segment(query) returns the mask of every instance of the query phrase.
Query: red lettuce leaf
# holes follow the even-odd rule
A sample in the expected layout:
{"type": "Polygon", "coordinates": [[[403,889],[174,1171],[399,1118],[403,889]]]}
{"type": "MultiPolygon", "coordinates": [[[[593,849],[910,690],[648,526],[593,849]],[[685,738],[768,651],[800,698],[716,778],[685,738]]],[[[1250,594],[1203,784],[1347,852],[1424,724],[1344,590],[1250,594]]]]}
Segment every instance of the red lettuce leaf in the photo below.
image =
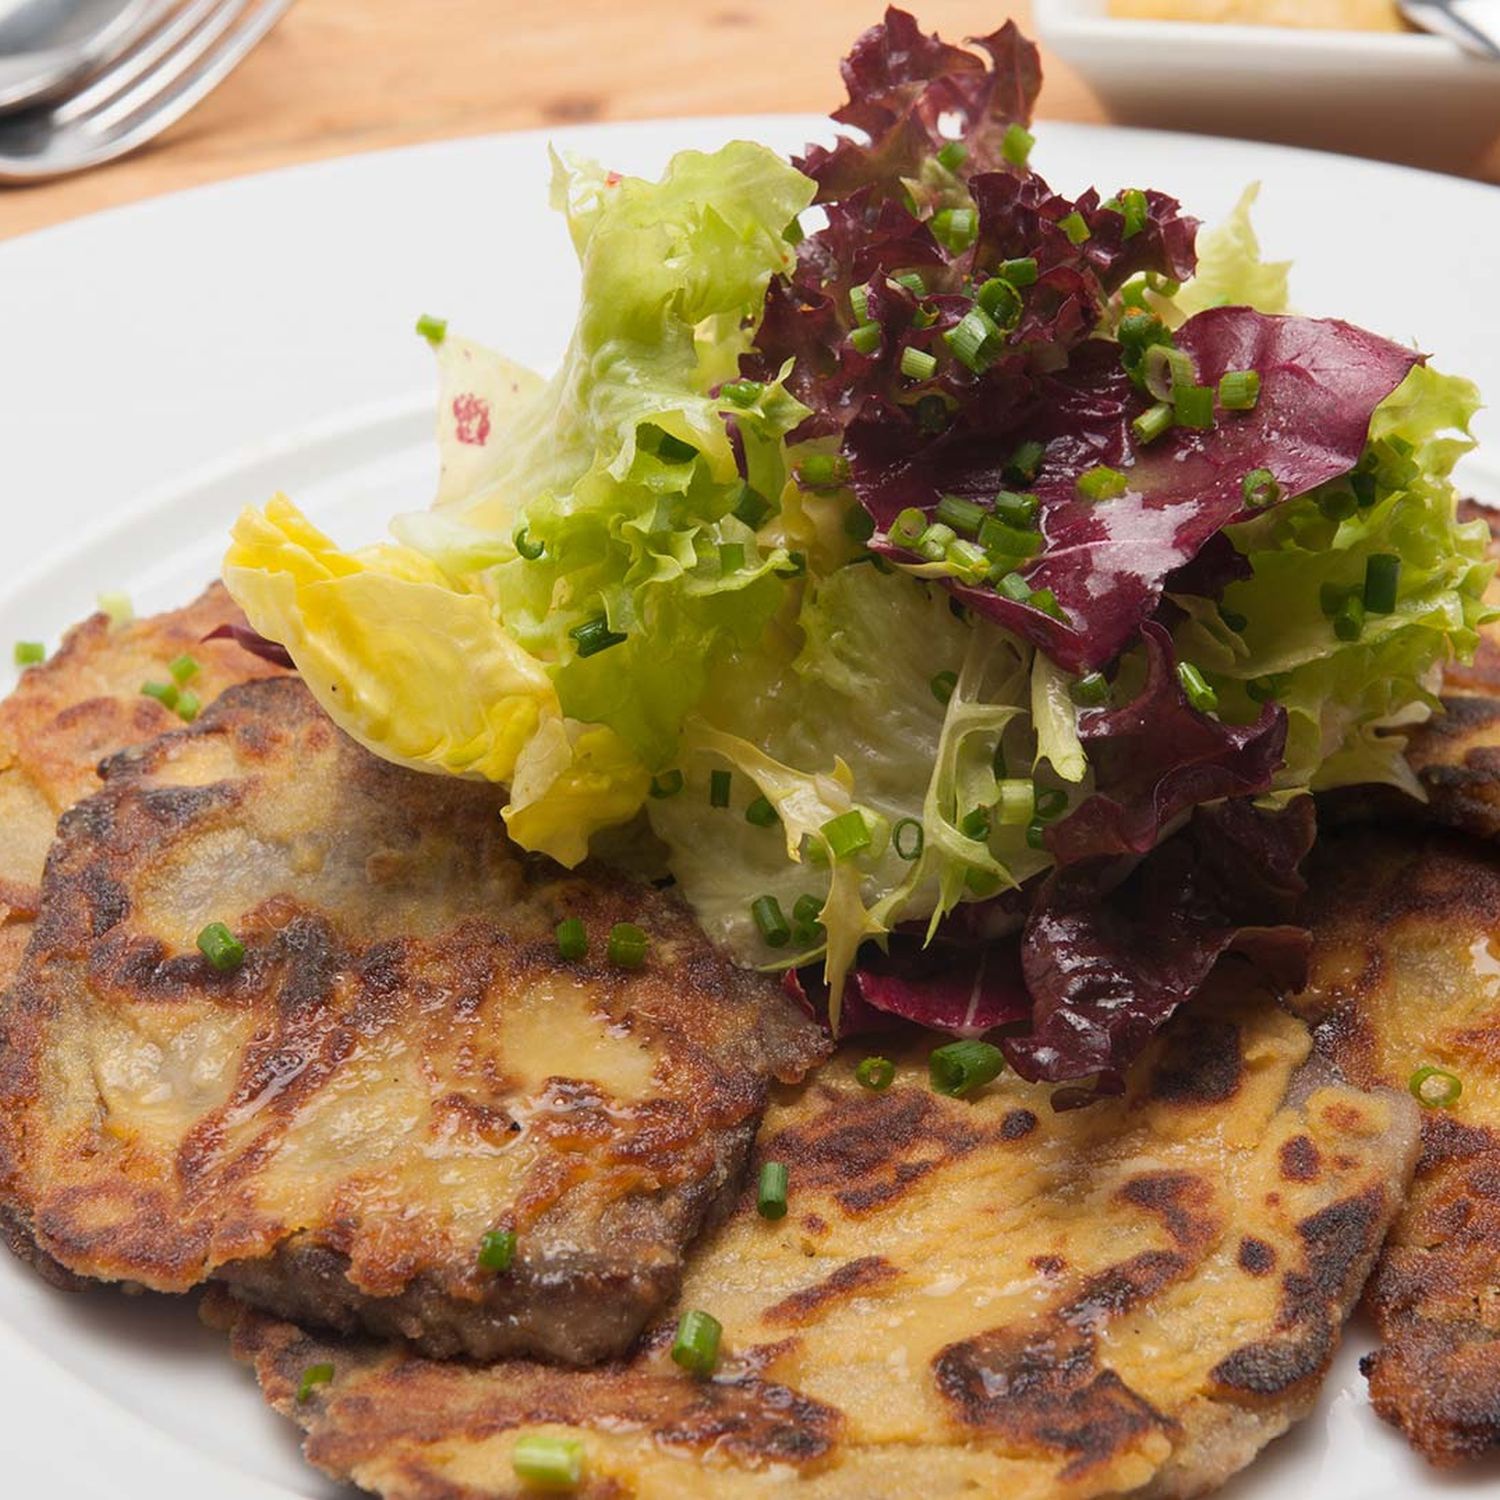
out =
{"type": "Polygon", "coordinates": [[[220,639],[231,639],[244,650],[272,664],[291,670],[297,670],[290,654],[284,646],[261,635],[249,626],[225,622],[203,637],[205,641],[220,639]]]}
{"type": "MultiPolygon", "coordinates": [[[[1315,837],[1312,798],[1301,798],[1280,812],[1259,811],[1246,799],[1197,809],[1188,827],[1162,844],[1115,888],[1116,862],[1097,859],[1050,876],[1030,919],[1021,944],[1023,971],[1033,1004],[1031,1033],[1002,1042],[1010,1064],[1029,1081],[1072,1082],[1089,1079],[1096,1093],[1120,1093],[1126,1069],[1164,1022],[1199,991],[1217,961],[1231,951],[1247,957],[1273,984],[1291,990],[1305,982],[1308,934],[1290,922],[1305,885],[1296,871],[1315,837]]],[[[1088,1102],[1076,1090],[1055,1101],[1060,1104],[1088,1102]]]]}
{"type": "MultiPolygon", "coordinates": [[[[1047,444],[1043,468],[1034,485],[1046,547],[1025,575],[1032,589],[1051,589],[1065,618],[1059,620],[982,588],[947,583],[964,604],[1020,633],[1073,672],[1100,668],[1118,654],[1156,610],[1167,578],[1187,565],[1222,527],[1246,516],[1242,481],[1252,469],[1269,469],[1289,499],[1351,470],[1363,450],[1371,415],[1422,356],[1341,321],[1262,315],[1244,307],[1223,307],[1199,314],[1177,330],[1176,345],[1193,357],[1202,383],[1214,386],[1226,370],[1253,369],[1261,376],[1260,400],[1250,412],[1221,413],[1212,429],[1175,428],[1147,448],[1134,444],[1128,424],[1150,403],[1121,367],[1117,344],[1094,339],[1073,350],[1067,369],[1040,382],[1033,407],[1001,430],[962,420],[945,434],[925,442],[913,423],[886,407],[866,409],[845,436],[857,495],[883,531],[905,507],[930,510],[945,493],[988,502],[1005,485],[1004,463],[1023,437],[1047,444]],[[1114,499],[1091,503],[1077,493],[1078,476],[1100,464],[1126,473],[1127,490],[1114,499]]],[[[874,547],[896,557],[906,554],[878,537],[874,547]]]]}
{"type": "Polygon", "coordinates": [[[1046,845],[1060,867],[1102,856],[1146,853],[1157,844],[1164,830],[1187,809],[1219,798],[1255,795],[1268,790],[1284,755],[1287,727],[1286,710],[1268,702],[1255,722],[1237,727],[1194,709],[1180,683],[1171,638],[1158,624],[1147,622],[1141,630],[1148,668],[1145,683],[1135,699],[1119,707],[1082,710],[1078,730],[1094,770],[1096,790],[1065,818],[1046,829],[1046,845]]]}

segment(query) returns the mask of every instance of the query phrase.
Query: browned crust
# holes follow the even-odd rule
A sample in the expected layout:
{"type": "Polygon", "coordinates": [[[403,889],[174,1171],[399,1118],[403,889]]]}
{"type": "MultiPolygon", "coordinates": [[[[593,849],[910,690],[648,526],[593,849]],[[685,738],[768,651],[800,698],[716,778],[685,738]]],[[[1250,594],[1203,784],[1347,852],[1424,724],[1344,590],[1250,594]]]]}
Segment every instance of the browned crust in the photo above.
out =
{"type": "Polygon", "coordinates": [[[594,871],[565,872],[515,851],[502,832],[499,788],[405,771],[368,755],[331,726],[298,680],[285,678],[231,690],[195,724],[109,762],[104,789],[64,816],[48,864],[40,923],[0,1028],[0,1139],[11,1225],[70,1273],[180,1292],[213,1277],[282,1315],[413,1339],[438,1356],[528,1353],[586,1362],[620,1352],[674,1291],[684,1250],[740,1175],[771,1076],[795,1078],[826,1048],[821,1034],[767,979],[736,969],[709,945],[675,898],[594,871]],[[101,1094],[92,1102],[54,1080],[120,1028],[239,1024],[249,1018],[221,1101],[184,1112],[167,1151],[101,1094]],[[428,1123],[390,1152],[420,1176],[415,1184],[319,1158],[289,1184],[302,1207],[283,1206],[269,1174],[354,1069],[386,1053],[418,1060],[421,1074],[404,1092],[428,1123]],[[556,1076],[520,1089],[491,1038],[537,986],[559,980],[587,995],[596,1028],[648,1050],[655,1066],[647,1096],[627,1105],[584,1077],[556,1076]],[[147,926],[139,892],[162,870],[229,837],[249,842],[264,898],[247,910],[223,913],[248,947],[242,970],[219,976],[196,951],[166,944],[147,926]],[[450,1229],[439,1176],[420,1165],[428,1147],[461,1162],[508,1150],[512,1130],[535,1154],[515,1192],[483,1227],[515,1228],[524,1247],[512,1272],[499,1278],[477,1268],[475,1240],[450,1229]],[[276,821],[292,782],[322,790],[315,809],[336,902],[326,910],[297,875],[298,829],[276,821]],[[643,969],[628,974],[605,960],[603,934],[626,919],[647,927],[654,947],[643,969]],[[589,958],[562,966],[552,932],[563,914],[583,918],[594,939],[589,958]],[[524,1132],[509,1114],[520,1102],[528,1115],[524,1132]]]}

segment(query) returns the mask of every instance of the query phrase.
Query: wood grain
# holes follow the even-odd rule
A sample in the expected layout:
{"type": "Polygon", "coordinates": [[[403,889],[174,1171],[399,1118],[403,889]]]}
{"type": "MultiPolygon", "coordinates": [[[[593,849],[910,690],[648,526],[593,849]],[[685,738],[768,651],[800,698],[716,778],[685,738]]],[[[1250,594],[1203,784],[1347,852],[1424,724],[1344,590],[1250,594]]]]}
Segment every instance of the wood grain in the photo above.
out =
{"type": "MultiPolygon", "coordinates": [[[[100,209],[214,180],[313,159],[438,138],[590,120],[769,111],[826,111],[843,98],[836,63],[852,38],[880,14],[878,0],[410,0],[299,0],[271,37],[213,97],[152,146],[125,160],[71,180],[0,191],[0,239],[100,209]]],[[[989,31],[1007,11],[1029,28],[1030,5],[999,0],[923,0],[916,8],[924,25],[954,37],[989,31]]],[[[1045,55],[1044,116],[1097,122],[1106,116],[1082,79],[1055,58],[1045,55]]]]}

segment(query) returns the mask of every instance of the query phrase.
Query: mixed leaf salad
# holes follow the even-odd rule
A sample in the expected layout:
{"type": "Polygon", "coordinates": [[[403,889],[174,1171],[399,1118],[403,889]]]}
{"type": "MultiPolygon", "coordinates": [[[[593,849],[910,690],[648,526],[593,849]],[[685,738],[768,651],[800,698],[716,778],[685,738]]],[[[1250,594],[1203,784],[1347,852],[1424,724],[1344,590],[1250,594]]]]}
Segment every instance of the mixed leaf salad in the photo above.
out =
{"type": "Polygon", "coordinates": [[[286,648],[332,717],[377,753],[412,766],[507,783],[506,822],[517,843],[573,866],[591,852],[673,877],[707,929],[747,964],[776,967],[844,1033],[897,1016],[965,1036],[1003,1027],[1009,1063],[1068,1103],[1117,1089],[1132,1056],[1231,950],[1292,985],[1304,960],[1297,868],[1314,834],[1311,791],[1373,781],[1419,791],[1402,757],[1401,727],[1429,714],[1440,664],[1474,649],[1486,580],[1483,527],[1459,525],[1451,475],[1477,394],[1412,351],[1345,323],[1289,313],[1285,267],[1261,262],[1245,199],[1225,226],[1203,234],[1170,196],[1132,184],[1067,199],[1030,168],[1038,54],[1010,23],[969,50],[945,44],[893,8],[845,60],[847,135],[790,163],[750,142],[676,156],[658,183],[559,160],[554,183],[582,268],[581,312],[561,368],[546,381],[424,319],[440,365],[442,482],[432,509],[396,520],[394,542],[344,553],[282,498],[238,521],[225,576],[256,630],[286,648]]]}

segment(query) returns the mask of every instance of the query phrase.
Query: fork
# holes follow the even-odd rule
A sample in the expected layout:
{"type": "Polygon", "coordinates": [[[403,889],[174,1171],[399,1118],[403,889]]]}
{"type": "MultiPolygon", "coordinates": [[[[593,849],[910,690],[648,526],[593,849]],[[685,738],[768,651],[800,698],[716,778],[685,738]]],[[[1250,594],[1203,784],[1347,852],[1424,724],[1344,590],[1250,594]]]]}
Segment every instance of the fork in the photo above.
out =
{"type": "Polygon", "coordinates": [[[1399,0],[1400,9],[1408,21],[1423,30],[1446,37],[1468,53],[1493,61],[1500,60],[1500,5],[1493,0],[1416,0],[1399,0]]]}
{"type": "Polygon", "coordinates": [[[154,138],[211,93],[267,34],[291,4],[291,0],[191,0],[159,28],[110,66],[76,95],[55,106],[22,111],[0,118],[0,184],[21,184],[80,171],[120,157],[154,138]]]}

